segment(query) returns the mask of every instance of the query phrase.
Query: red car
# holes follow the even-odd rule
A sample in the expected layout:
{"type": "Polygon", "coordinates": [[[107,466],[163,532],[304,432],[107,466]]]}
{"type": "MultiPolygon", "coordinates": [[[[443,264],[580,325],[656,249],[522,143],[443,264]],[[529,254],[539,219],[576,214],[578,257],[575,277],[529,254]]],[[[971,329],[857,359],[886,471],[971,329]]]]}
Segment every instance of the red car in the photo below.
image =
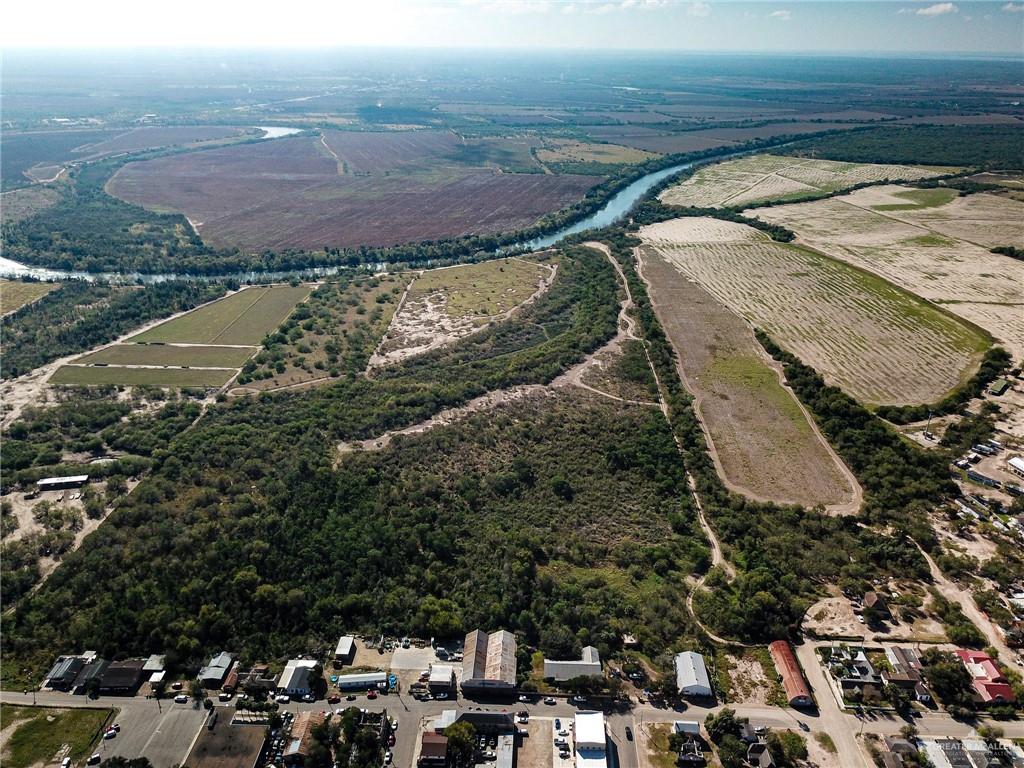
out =
{"type": "Polygon", "coordinates": [[[366,694],[368,699],[376,699],[378,695],[377,691],[374,689],[369,689],[366,694]]]}
{"type": "Polygon", "coordinates": [[[328,699],[328,703],[334,704],[339,703],[341,699],[340,695],[336,694],[332,694],[328,699]]]}

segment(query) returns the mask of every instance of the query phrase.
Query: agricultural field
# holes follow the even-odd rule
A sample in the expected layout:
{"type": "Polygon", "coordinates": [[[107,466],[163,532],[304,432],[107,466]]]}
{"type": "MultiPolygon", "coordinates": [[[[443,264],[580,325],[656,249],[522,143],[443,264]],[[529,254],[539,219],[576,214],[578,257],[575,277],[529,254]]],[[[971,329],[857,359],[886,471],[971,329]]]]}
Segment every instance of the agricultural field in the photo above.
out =
{"type": "Polygon", "coordinates": [[[251,287],[210,303],[130,338],[135,343],[152,342],[251,346],[260,343],[268,333],[277,327],[300,301],[305,299],[313,288],[308,285],[279,285],[267,287],[251,287]]]}
{"type": "Polygon", "coordinates": [[[857,511],[855,482],[815,429],[793,394],[780,383],[780,375],[759,345],[748,325],[661,253],[661,248],[645,247],[639,252],[642,270],[656,312],[679,357],[680,375],[695,399],[695,406],[704,426],[719,474],[730,488],[761,500],[812,506],[821,505],[848,512],[857,511]]]}
{"type": "Polygon", "coordinates": [[[76,359],[76,364],[103,365],[129,365],[216,368],[239,368],[257,351],[255,346],[178,345],[149,343],[145,344],[124,343],[114,345],[76,359]]]}
{"type": "Polygon", "coordinates": [[[557,263],[546,263],[513,257],[474,264],[424,271],[414,278],[380,345],[370,361],[371,368],[386,365],[448,344],[508,316],[518,307],[538,296],[550,286],[557,269],[557,263]]]}
{"type": "Polygon", "coordinates": [[[0,279],[0,315],[5,315],[15,312],[24,306],[37,300],[59,287],[59,283],[50,283],[46,282],[0,279]]]}
{"type": "Polygon", "coordinates": [[[321,136],[289,138],[215,149],[127,164],[109,182],[106,189],[119,198],[156,210],[183,212],[208,244],[249,250],[397,245],[401,243],[513,230],[531,225],[541,217],[578,201],[600,179],[593,176],[498,172],[489,159],[493,153],[475,146],[462,146],[458,136],[442,131],[355,133],[329,131],[321,136]]]}
{"type": "Polygon", "coordinates": [[[717,299],[822,374],[829,383],[842,387],[853,397],[868,405],[925,403],[936,401],[974,372],[990,341],[982,332],[876,276],[803,247],[775,243],[759,232],[742,224],[704,218],[683,218],[644,227],[640,234],[663,258],[701,285],[717,299]]]}
{"type": "Polygon", "coordinates": [[[797,135],[858,127],[853,123],[833,123],[793,122],[753,127],[729,127],[677,132],[668,132],[654,128],[636,125],[618,126],[601,126],[587,129],[587,135],[597,141],[606,141],[660,154],[668,154],[698,151],[717,147],[734,146],[751,140],[793,135],[797,135]]]}
{"type": "Polygon", "coordinates": [[[0,201],[0,213],[3,225],[13,224],[31,216],[55,204],[60,198],[60,192],[53,187],[38,185],[4,192],[0,201]]]}
{"type": "Polygon", "coordinates": [[[82,366],[70,364],[62,366],[56,370],[49,380],[50,384],[60,386],[91,386],[108,385],[131,386],[152,386],[170,388],[220,388],[238,373],[236,369],[198,368],[148,368],[117,366],[82,366]]]}
{"type": "Polygon", "coordinates": [[[40,765],[57,765],[65,757],[70,757],[76,765],[90,754],[90,747],[99,737],[101,729],[117,711],[107,708],[85,708],[65,709],[41,707],[15,706],[3,703],[0,707],[0,718],[6,738],[0,760],[6,768],[33,768],[40,765]],[[8,734],[8,728],[14,729],[8,734]]]}
{"type": "MultiPolygon", "coordinates": [[[[850,163],[770,155],[755,155],[703,167],[683,181],[666,189],[659,197],[663,203],[680,206],[713,207],[748,205],[768,201],[781,201],[822,195],[864,183],[888,180],[916,180],[956,172],[956,168],[850,163]]],[[[951,190],[933,190],[938,193],[951,190]]]]}
{"type": "Polygon", "coordinates": [[[1024,351],[1024,263],[988,251],[993,245],[1023,245],[1024,237],[1020,224],[1024,217],[1024,203],[1005,197],[985,193],[953,198],[950,202],[920,197],[919,193],[945,190],[911,190],[897,186],[879,186],[826,200],[759,209],[755,213],[764,220],[783,225],[797,232],[800,241],[827,254],[878,275],[986,329],[1020,361],[1024,351]]]}
{"type": "Polygon", "coordinates": [[[653,153],[621,145],[567,140],[551,140],[542,148],[536,149],[537,158],[544,163],[564,164],[575,163],[625,164],[641,163],[657,156],[653,153]]]}
{"type": "Polygon", "coordinates": [[[264,344],[264,348],[243,369],[234,391],[265,390],[326,381],[342,374],[355,374],[364,370],[372,353],[387,329],[411,275],[386,275],[381,277],[331,280],[317,287],[309,297],[264,344]]]}

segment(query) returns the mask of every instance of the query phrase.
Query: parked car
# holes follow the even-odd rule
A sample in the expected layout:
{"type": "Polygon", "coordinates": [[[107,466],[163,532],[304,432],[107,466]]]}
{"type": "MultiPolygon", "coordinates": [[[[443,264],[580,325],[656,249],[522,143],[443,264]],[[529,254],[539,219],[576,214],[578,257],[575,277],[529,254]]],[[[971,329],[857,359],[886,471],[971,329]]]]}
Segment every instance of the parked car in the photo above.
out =
{"type": "Polygon", "coordinates": [[[561,722],[559,718],[555,718],[554,723],[555,730],[561,730],[561,722]]]}
{"type": "Polygon", "coordinates": [[[309,693],[302,696],[302,701],[307,703],[314,702],[315,698],[313,694],[309,693]]]}
{"type": "Polygon", "coordinates": [[[66,757],[62,760],[61,767],[62,768],[71,768],[72,763],[70,757],[66,757]]]}
{"type": "Polygon", "coordinates": [[[524,694],[520,694],[518,697],[518,701],[522,703],[528,702],[529,698],[524,694]]]}
{"type": "Polygon", "coordinates": [[[172,683],[171,687],[173,691],[174,690],[182,690],[183,686],[183,683],[179,681],[172,683]]]}
{"type": "Polygon", "coordinates": [[[102,757],[99,753],[95,753],[89,757],[86,764],[89,765],[99,765],[102,759],[102,757]]]}
{"type": "Polygon", "coordinates": [[[228,692],[221,692],[218,696],[218,700],[222,702],[226,702],[231,700],[232,694],[228,692]]]}
{"type": "Polygon", "coordinates": [[[352,701],[356,700],[357,697],[353,694],[349,694],[345,697],[347,701],[352,701]]]}
{"type": "Polygon", "coordinates": [[[338,704],[341,700],[341,696],[337,694],[333,694],[328,697],[328,703],[333,704],[338,704]]]}
{"type": "Polygon", "coordinates": [[[625,728],[625,734],[628,741],[633,741],[634,736],[631,727],[627,726],[625,728]]]}
{"type": "Polygon", "coordinates": [[[569,702],[572,704],[586,704],[586,697],[580,695],[577,695],[570,697],[569,702]]]}
{"type": "Polygon", "coordinates": [[[369,689],[366,694],[368,699],[375,699],[379,696],[376,689],[369,689]]]}
{"type": "Polygon", "coordinates": [[[120,733],[121,729],[121,727],[119,723],[114,723],[111,727],[115,732],[120,733]]]}
{"type": "Polygon", "coordinates": [[[447,700],[448,698],[448,694],[443,692],[437,694],[434,698],[439,701],[447,700]]]}
{"type": "Polygon", "coordinates": [[[552,705],[556,704],[556,700],[552,697],[549,696],[544,699],[544,704],[548,705],[552,705]]]}
{"type": "Polygon", "coordinates": [[[559,731],[558,730],[558,735],[563,737],[567,737],[569,735],[569,731],[567,729],[563,729],[559,731]]]}
{"type": "Polygon", "coordinates": [[[189,697],[184,694],[179,694],[174,697],[174,702],[183,704],[189,702],[189,697]]]}
{"type": "Polygon", "coordinates": [[[393,758],[393,754],[391,750],[388,750],[385,755],[385,761],[386,765],[391,763],[393,758]]]}
{"type": "Polygon", "coordinates": [[[290,696],[286,694],[280,694],[275,697],[275,701],[279,703],[288,703],[290,700],[290,696]]]}

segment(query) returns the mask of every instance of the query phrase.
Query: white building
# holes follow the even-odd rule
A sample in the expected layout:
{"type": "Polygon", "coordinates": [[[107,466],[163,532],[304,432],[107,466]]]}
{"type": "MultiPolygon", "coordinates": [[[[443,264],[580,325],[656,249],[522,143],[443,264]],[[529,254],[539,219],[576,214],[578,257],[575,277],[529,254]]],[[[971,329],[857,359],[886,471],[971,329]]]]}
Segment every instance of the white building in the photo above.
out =
{"type": "Polygon", "coordinates": [[[582,649],[582,658],[578,660],[561,661],[544,659],[544,678],[560,682],[571,680],[580,677],[599,677],[602,673],[601,661],[598,650],[592,646],[588,646],[582,649]]]}
{"type": "Polygon", "coordinates": [[[704,660],[701,654],[689,651],[680,653],[675,656],[675,665],[677,688],[680,695],[695,697],[711,697],[713,694],[704,660]]]}
{"type": "Polygon", "coordinates": [[[294,696],[303,696],[311,693],[314,678],[313,671],[317,664],[317,660],[307,659],[294,659],[288,661],[277,683],[278,692],[294,696]]]}
{"type": "Polygon", "coordinates": [[[1011,458],[1010,458],[1008,462],[1010,470],[1019,476],[1024,477],[1024,458],[1016,456],[1011,458]]]}
{"type": "Polygon", "coordinates": [[[435,664],[430,667],[429,673],[428,684],[429,689],[433,692],[445,692],[450,690],[455,687],[456,679],[456,674],[454,666],[448,665],[435,664]]]}
{"type": "Polygon", "coordinates": [[[607,744],[603,712],[577,712],[574,723],[574,735],[576,755],[576,768],[607,768],[607,744]]]}
{"type": "Polygon", "coordinates": [[[334,661],[339,664],[350,664],[354,658],[355,650],[355,638],[351,636],[344,636],[339,639],[335,652],[334,661]]]}

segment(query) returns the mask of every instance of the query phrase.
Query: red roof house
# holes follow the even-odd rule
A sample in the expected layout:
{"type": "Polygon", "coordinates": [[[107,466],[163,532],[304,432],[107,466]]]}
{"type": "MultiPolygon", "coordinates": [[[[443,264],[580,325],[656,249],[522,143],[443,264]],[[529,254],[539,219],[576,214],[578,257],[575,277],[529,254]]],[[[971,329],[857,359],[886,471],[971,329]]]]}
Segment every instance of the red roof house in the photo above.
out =
{"type": "Polygon", "coordinates": [[[981,703],[1007,703],[1015,700],[1012,688],[991,657],[983,652],[960,649],[955,652],[971,676],[974,689],[981,703]]]}

